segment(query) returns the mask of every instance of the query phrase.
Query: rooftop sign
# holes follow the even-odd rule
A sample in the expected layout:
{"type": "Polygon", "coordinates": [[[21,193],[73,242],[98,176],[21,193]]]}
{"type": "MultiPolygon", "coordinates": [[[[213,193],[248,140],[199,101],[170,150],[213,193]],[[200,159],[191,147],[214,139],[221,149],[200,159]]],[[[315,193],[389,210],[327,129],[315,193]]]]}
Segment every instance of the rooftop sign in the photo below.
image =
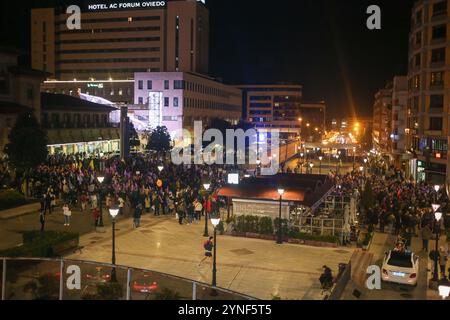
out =
{"type": "Polygon", "coordinates": [[[139,2],[115,2],[106,4],[104,3],[94,3],[86,5],[89,11],[106,11],[115,10],[134,9],[157,8],[161,8],[166,6],[166,1],[141,1],[139,2]]]}

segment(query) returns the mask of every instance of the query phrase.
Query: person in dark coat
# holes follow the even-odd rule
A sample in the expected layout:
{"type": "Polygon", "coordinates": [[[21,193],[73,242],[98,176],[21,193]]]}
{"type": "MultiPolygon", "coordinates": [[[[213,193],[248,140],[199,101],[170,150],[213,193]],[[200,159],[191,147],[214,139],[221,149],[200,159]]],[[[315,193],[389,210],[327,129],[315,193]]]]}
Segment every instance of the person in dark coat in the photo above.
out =
{"type": "Polygon", "coordinates": [[[138,203],[134,211],[133,218],[133,227],[135,228],[139,228],[140,226],[140,221],[142,213],[143,208],[141,203],[138,203]]]}

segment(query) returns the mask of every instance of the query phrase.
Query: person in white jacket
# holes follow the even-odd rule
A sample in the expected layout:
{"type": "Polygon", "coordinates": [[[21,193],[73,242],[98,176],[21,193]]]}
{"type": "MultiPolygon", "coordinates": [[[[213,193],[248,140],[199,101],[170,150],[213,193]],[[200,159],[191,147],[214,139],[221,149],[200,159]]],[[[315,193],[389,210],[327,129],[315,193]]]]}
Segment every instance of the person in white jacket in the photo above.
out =
{"type": "Polygon", "coordinates": [[[62,208],[63,209],[64,221],[64,226],[70,226],[70,223],[71,211],[68,204],[66,203],[65,203],[62,208]]]}

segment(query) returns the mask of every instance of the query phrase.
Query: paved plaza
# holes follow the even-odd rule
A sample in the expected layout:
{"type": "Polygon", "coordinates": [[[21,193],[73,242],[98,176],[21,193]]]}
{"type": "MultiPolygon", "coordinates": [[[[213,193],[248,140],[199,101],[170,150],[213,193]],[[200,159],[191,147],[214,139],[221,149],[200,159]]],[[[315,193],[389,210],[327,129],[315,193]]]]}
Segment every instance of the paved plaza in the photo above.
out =
{"type": "MultiPolygon", "coordinates": [[[[351,248],[321,248],[289,244],[278,245],[271,241],[222,236],[218,236],[217,245],[217,282],[218,286],[262,299],[272,299],[273,295],[285,299],[306,299],[317,300],[322,299],[319,280],[322,265],[328,265],[337,273],[338,264],[348,262],[353,252],[351,248]]],[[[205,240],[203,236],[204,225],[203,221],[188,225],[179,225],[173,217],[154,217],[146,214],[143,218],[141,229],[132,229],[132,220],[125,220],[118,223],[116,228],[117,264],[140,268],[149,269],[195,280],[200,282],[211,283],[211,265],[206,262],[199,267],[198,265],[204,254],[203,245],[205,240]]],[[[82,236],[80,242],[84,248],[81,253],[72,254],[70,258],[103,262],[111,262],[111,229],[106,227],[105,233],[93,233],[82,236]]],[[[213,229],[210,224],[210,234],[213,229]]]]}

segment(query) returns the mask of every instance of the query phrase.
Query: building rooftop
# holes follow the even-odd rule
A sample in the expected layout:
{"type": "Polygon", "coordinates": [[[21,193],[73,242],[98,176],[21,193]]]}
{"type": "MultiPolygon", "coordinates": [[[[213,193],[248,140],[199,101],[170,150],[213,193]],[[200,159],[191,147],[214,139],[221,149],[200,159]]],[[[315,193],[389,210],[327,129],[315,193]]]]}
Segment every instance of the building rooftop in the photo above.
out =
{"type": "Polygon", "coordinates": [[[101,104],[91,102],[75,97],[61,94],[41,93],[41,103],[43,111],[52,110],[82,111],[95,111],[110,112],[118,109],[113,107],[101,104]]]}
{"type": "Polygon", "coordinates": [[[238,185],[229,185],[225,186],[219,190],[218,195],[226,197],[259,200],[265,200],[269,201],[279,200],[278,188],[282,188],[286,191],[283,196],[283,201],[290,201],[310,207],[314,206],[318,202],[331,191],[334,185],[332,181],[326,175],[294,174],[278,174],[273,176],[263,176],[245,179],[238,185]]]}

